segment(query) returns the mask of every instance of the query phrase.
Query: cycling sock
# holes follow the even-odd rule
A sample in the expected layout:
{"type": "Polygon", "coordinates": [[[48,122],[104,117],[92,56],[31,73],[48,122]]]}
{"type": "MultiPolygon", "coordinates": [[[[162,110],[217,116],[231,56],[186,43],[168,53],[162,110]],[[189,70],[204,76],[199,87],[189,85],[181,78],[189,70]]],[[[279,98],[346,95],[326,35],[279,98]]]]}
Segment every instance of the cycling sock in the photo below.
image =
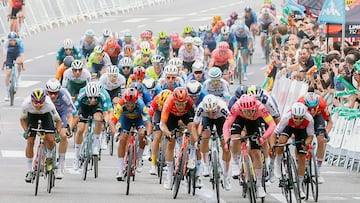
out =
{"type": "Polygon", "coordinates": [[[201,160],[196,160],[196,176],[200,176],[200,172],[201,160]]]}
{"type": "Polygon", "coordinates": [[[223,174],[226,178],[228,176],[229,172],[229,166],[230,164],[227,165],[227,162],[223,160],[223,162],[222,160],[223,164],[225,171],[224,169],[223,174]]]}
{"type": "Polygon", "coordinates": [[[189,159],[195,159],[196,153],[196,147],[194,147],[194,146],[190,144],[190,155],[189,159]]]}
{"type": "Polygon", "coordinates": [[[80,152],[81,144],[75,144],[75,157],[78,161],[80,157],[80,152]]]}
{"type": "MultiPolygon", "coordinates": [[[[301,185],[304,179],[304,176],[299,176],[299,184],[301,185]]],[[[300,186],[300,188],[301,188],[301,187],[300,186]]]]}
{"type": "Polygon", "coordinates": [[[63,164],[65,159],[65,153],[59,153],[59,167],[60,169],[63,168],[63,164]]]}
{"type": "Polygon", "coordinates": [[[137,153],[137,157],[138,161],[141,161],[142,159],[144,149],[139,148],[137,153]]]}
{"type": "Polygon", "coordinates": [[[166,162],[167,166],[167,179],[170,180],[172,179],[173,173],[173,161],[168,161],[166,162]]]}
{"type": "Polygon", "coordinates": [[[204,165],[208,163],[209,152],[205,152],[207,153],[202,153],[203,159],[203,163],[204,165]]]}
{"type": "Polygon", "coordinates": [[[247,73],[247,65],[244,64],[243,67],[243,72],[246,73],[247,73]]]}
{"type": "Polygon", "coordinates": [[[26,166],[27,172],[32,171],[32,166],[33,158],[26,158],[26,166]]]}
{"type": "Polygon", "coordinates": [[[100,146],[100,135],[98,134],[94,134],[93,143],[93,147],[96,146],[100,146]]]}
{"type": "Polygon", "coordinates": [[[51,150],[47,149],[46,154],[46,158],[52,158],[53,153],[55,149],[55,148],[51,150]]]}
{"type": "Polygon", "coordinates": [[[317,162],[317,163],[319,170],[322,165],[323,159],[319,159],[318,157],[317,162]]]}
{"type": "Polygon", "coordinates": [[[152,155],[151,158],[151,166],[156,166],[156,159],[157,159],[156,155],[152,155]]]}
{"type": "Polygon", "coordinates": [[[10,86],[5,86],[5,89],[8,96],[10,90],[10,86]]]}
{"type": "Polygon", "coordinates": [[[239,155],[237,154],[232,154],[233,160],[235,164],[239,164],[239,155]]]}
{"type": "Polygon", "coordinates": [[[265,162],[267,171],[269,171],[270,167],[271,159],[272,158],[269,157],[265,158],[265,162]]]}
{"type": "Polygon", "coordinates": [[[123,170],[124,164],[124,157],[118,157],[119,171],[123,171],[124,169],[123,170]]]}
{"type": "Polygon", "coordinates": [[[260,187],[262,182],[262,169],[255,169],[256,179],[256,187],[260,187]]]}

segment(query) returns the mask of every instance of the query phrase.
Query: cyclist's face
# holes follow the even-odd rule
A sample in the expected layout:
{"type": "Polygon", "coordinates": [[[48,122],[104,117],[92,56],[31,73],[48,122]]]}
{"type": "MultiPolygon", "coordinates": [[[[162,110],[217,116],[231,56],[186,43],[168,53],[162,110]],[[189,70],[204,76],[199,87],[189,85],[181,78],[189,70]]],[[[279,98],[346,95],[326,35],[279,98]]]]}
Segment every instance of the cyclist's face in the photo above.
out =
{"type": "Polygon", "coordinates": [[[72,69],[72,71],[75,77],[77,78],[81,76],[82,70],[83,69],[72,69]]]}
{"type": "Polygon", "coordinates": [[[187,102],[188,101],[182,102],[175,101],[175,106],[178,111],[183,112],[185,109],[187,102]]]}
{"type": "Polygon", "coordinates": [[[188,49],[188,51],[192,50],[193,44],[191,43],[189,43],[185,45],[187,51],[188,49]]]}
{"type": "Polygon", "coordinates": [[[111,83],[115,83],[117,80],[117,74],[109,74],[109,78],[111,83]]]}
{"type": "Polygon", "coordinates": [[[304,116],[293,116],[292,118],[296,126],[297,125],[298,126],[299,125],[303,122],[304,118],[304,116]]]}
{"type": "Polygon", "coordinates": [[[131,67],[124,67],[126,66],[122,67],[123,73],[126,75],[130,74],[131,70],[131,67]]]}
{"type": "Polygon", "coordinates": [[[39,111],[39,109],[40,111],[43,106],[45,102],[45,101],[40,102],[32,101],[32,103],[35,109],[39,111]]]}
{"type": "Polygon", "coordinates": [[[243,114],[248,117],[254,117],[254,116],[256,113],[256,109],[254,108],[255,109],[246,110],[242,110],[243,114]]]}
{"type": "Polygon", "coordinates": [[[150,55],[146,54],[142,54],[142,61],[145,63],[149,62],[150,58],[150,55]]]}
{"type": "Polygon", "coordinates": [[[174,85],[176,79],[176,75],[167,74],[166,76],[166,80],[168,85],[174,85]]]}
{"type": "Polygon", "coordinates": [[[89,103],[89,105],[93,105],[97,104],[97,98],[99,97],[88,97],[89,103]]]}
{"type": "Polygon", "coordinates": [[[132,111],[135,107],[136,106],[134,102],[126,102],[125,104],[126,108],[130,111],[132,111]]]}
{"type": "Polygon", "coordinates": [[[211,80],[211,85],[214,86],[212,87],[216,89],[220,87],[221,83],[220,80],[211,80]]]}
{"type": "Polygon", "coordinates": [[[194,71],[194,76],[196,80],[201,81],[203,74],[203,72],[201,71],[194,71]]]}
{"type": "Polygon", "coordinates": [[[47,95],[50,97],[53,102],[56,101],[57,97],[58,99],[59,92],[53,92],[47,91],[47,95]]]}

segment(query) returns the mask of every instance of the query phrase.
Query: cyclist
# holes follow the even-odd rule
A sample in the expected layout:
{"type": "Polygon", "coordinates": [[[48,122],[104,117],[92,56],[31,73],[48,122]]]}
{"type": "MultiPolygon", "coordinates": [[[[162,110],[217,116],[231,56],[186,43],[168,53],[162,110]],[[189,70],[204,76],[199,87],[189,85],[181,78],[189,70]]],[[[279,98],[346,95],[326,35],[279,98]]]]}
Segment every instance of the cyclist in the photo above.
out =
{"type": "Polygon", "coordinates": [[[187,37],[195,37],[196,35],[196,33],[192,26],[186,26],[186,28],[185,26],[181,35],[184,39],[187,37]]]}
{"type": "MultiPolygon", "coordinates": [[[[33,149],[35,140],[36,132],[35,132],[28,129],[34,128],[38,128],[38,120],[41,120],[41,127],[46,130],[56,130],[60,132],[62,123],[59,115],[56,110],[54,105],[49,97],[47,97],[43,89],[39,88],[35,88],[29,96],[25,98],[22,104],[21,109],[20,123],[22,128],[24,131],[23,136],[27,141],[26,150],[26,167],[27,171],[25,179],[26,182],[29,183],[33,180],[33,170],[32,172],[33,156],[34,154],[33,149]],[[56,125],[54,127],[54,121],[56,125]]],[[[55,138],[54,133],[47,133],[45,136],[45,144],[47,149],[46,156],[46,169],[51,171],[52,163],[52,155],[55,145],[55,138]]]]}
{"type": "Polygon", "coordinates": [[[175,88],[184,86],[184,82],[178,75],[178,69],[176,66],[172,65],[166,65],[164,69],[164,77],[160,78],[158,82],[162,90],[167,89],[168,89],[173,91],[175,88]]]}
{"type": "Polygon", "coordinates": [[[159,33],[159,38],[157,42],[157,48],[156,46],[157,54],[164,56],[165,60],[167,61],[171,58],[173,57],[173,50],[171,46],[171,42],[170,38],[167,34],[168,33],[164,32],[165,31],[159,33]]]}
{"type": "Polygon", "coordinates": [[[257,32],[256,26],[257,28],[257,17],[256,12],[252,11],[252,8],[250,6],[246,6],[244,10],[245,10],[244,20],[245,24],[252,33],[252,35],[255,42],[255,36],[257,32]]]}
{"type": "Polygon", "coordinates": [[[90,55],[88,59],[87,66],[88,69],[91,70],[91,73],[97,74],[97,78],[101,78],[99,77],[106,71],[106,67],[111,66],[112,64],[111,60],[108,54],[105,52],[104,51],[103,47],[102,47],[98,45],[98,46],[95,47],[93,51],[90,55]]]}
{"type": "Polygon", "coordinates": [[[192,73],[189,74],[187,78],[189,80],[196,80],[201,83],[204,83],[207,78],[207,75],[204,69],[204,65],[202,61],[195,61],[195,62],[192,66],[192,73]]]}
{"type": "Polygon", "coordinates": [[[234,35],[236,39],[237,43],[237,46],[238,50],[237,54],[240,54],[241,52],[241,56],[243,60],[243,70],[244,76],[243,80],[246,81],[247,79],[247,64],[248,66],[247,52],[250,50],[252,50],[253,44],[252,36],[249,29],[243,24],[244,23],[239,21],[236,24],[231,27],[231,31],[234,35]]]}
{"type": "Polygon", "coordinates": [[[248,86],[246,85],[239,85],[235,91],[235,95],[231,98],[229,102],[228,109],[230,110],[231,108],[234,104],[243,94],[247,94],[248,90],[248,86]]]}
{"type": "Polygon", "coordinates": [[[125,47],[132,47],[133,51],[136,47],[136,40],[133,36],[132,38],[132,34],[129,32],[125,32],[124,36],[122,40],[121,49],[122,47],[122,52],[123,52],[127,51],[125,49],[125,47]]]}
{"type": "Polygon", "coordinates": [[[223,21],[217,21],[219,22],[215,22],[217,23],[213,26],[212,31],[214,34],[219,35],[221,32],[221,28],[226,25],[225,24],[223,21]]]}
{"type": "Polygon", "coordinates": [[[226,25],[230,27],[234,24],[237,19],[238,21],[238,13],[234,11],[230,14],[230,18],[227,20],[226,25]]]}
{"type": "Polygon", "coordinates": [[[156,81],[158,81],[161,76],[163,72],[163,67],[165,62],[165,58],[163,56],[159,55],[153,55],[151,59],[152,64],[153,65],[146,69],[146,76],[153,78],[156,81]]]}
{"type": "Polygon", "coordinates": [[[151,56],[152,52],[151,49],[147,48],[142,48],[141,50],[141,54],[137,55],[134,59],[134,65],[137,66],[141,66],[145,68],[147,68],[152,65],[151,62],[151,56]]]}
{"type": "Polygon", "coordinates": [[[138,67],[134,67],[133,72],[133,73],[128,79],[126,86],[128,87],[131,83],[135,82],[139,81],[137,82],[142,82],[144,80],[146,73],[146,72],[145,68],[141,66],[136,66],[138,67]]]}
{"type": "Polygon", "coordinates": [[[95,39],[95,34],[93,30],[91,29],[87,29],[89,30],[86,30],[85,34],[80,40],[80,54],[84,56],[87,59],[93,51],[96,45],[97,46],[99,44],[96,38],[95,39]]]}
{"type": "Polygon", "coordinates": [[[210,69],[215,66],[216,67],[220,68],[223,74],[223,78],[228,82],[230,82],[230,74],[234,73],[235,68],[234,57],[233,53],[230,49],[229,44],[226,42],[220,42],[218,48],[217,48],[212,52],[210,62],[208,66],[209,70],[210,69]]]}
{"type": "Polygon", "coordinates": [[[103,46],[104,52],[107,53],[111,61],[112,65],[117,65],[118,61],[118,55],[120,54],[121,48],[116,39],[112,37],[109,37],[105,42],[105,44],[103,46]]]}
{"type": "Polygon", "coordinates": [[[183,66],[183,62],[180,58],[176,57],[169,59],[168,65],[177,67],[178,69],[178,75],[183,81],[183,82],[187,81],[188,77],[187,79],[187,72],[185,72],[183,66]]]}
{"type": "Polygon", "coordinates": [[[19,80],[21,72],[24,68],[23,69],[24,55],[24,49],[22,41],[18,38],[18,34],[14,32],[10,32],[8,35],[8,39],[5,43],[3,48],[2,65],[3,63],[2,69],[3,71],[6,67],[5,85],[5,89],[6,95],[4,99],[5,101],[9,101],[10,97],[10,77],[12,68],[15,64],[13,63],[15,63],[19,64],[18,69],[17,81],[18,80],[19,80]]]}
{"type": "Polygon", "coordinates": [[[126,81],[126,85],[128,81],[128,80],[133,73],[133,60],[129,57],[123,57],[119,62],[119,71],[121,75],[125,77],[126,81]]]}
{"type": "Polygon", "coordinates": [[[60,66],[59,69],[56,74],[55,78],[61,82],[59,83],[62,83],[63,75],[65,71],[69,68],[71,68],[71,66],[72,62],[76,59],[73,56],[69,55],[64,58],[63,62],[60,66]]]}
{"type": "Polygon", "coordinates": [[[155,51],[156,46],[154,42],[152,40],[152,31],[147,30],[140,32],[140,40],[136,47],[136,50],[140,50],[145,47],[143,47],[141,46],[142,42],[148,42],[149,46],[148,48],[153,51],[154,49],[155,51]]]}
{"type": "MultiPolygon", "coordinates": [[[[301,185],[304,179],[304,175],[306,167],[305,164],[305,158],[308,150],[304,147],[310,146],[314,135],[314,121],[312,117],[308,111],[307,113],[307,108],[304,104],[299,102],[295,102],[291,107],[291,110],[285,113],[280,122],[275,129],[273,134],[278,137],[278,144],[282,144],[287,143],[288,139],[294,134],[295,136],[296,148],[297,150],[296,157],[298,169],[298,173],[300,184],[300,197],[305,199],[305,194],[301,185]]],[[[276,155],[274,165],[274,171],[275,177],[280,178],[281,174],[281,156],[283,152],[283,148],[278,147],[274,150],[276,155]]]]}
{"type": "Polygon", "coordinates": [[[116,179],[119,181],[124,181],[124,158],[131,129],[133,127],[138,130],[139,142],[139,147],[136,155],[137,163],[136,170],[141,173],[142,161],[142,156],[145,145],[145,137],[147,137],[147,131],[150,135],[152,127],[148,113],[148,110],[143,101],[139,96],[137,90],[133,88],[126,88],[123,99],[119,101],[116,105],[114,115],[110,126],[113,134],[115,134],[115,125],[118,121],[121,126],[119,130],[120,135],[118,139],[119,139],[118,155],[119,170],[116,175],[116,179]]]}
{"type": "Polygon", "coordinates": [[[203,61],[204,59],[205,51],[203,47],[203,42],[201,38],[199,37],[194,37],[193,42],[195,46],[199,49],[200,61],[203,61]]]}
{"type": "MultiPolygon", "coordinates": [[[[132,59],[132,60],[134,59],[136,55],[135,56],[135,51],[133,50],[135,50],[132,46],[132,45],[127,44],[123,46],[126,46],[124,47],[123,48],[123,52],[122,50],[118,56],[118,62],[120,62],[121,59],[125,57],[128,57],[132,59]]],[[[117,64],[119,65],[121,64],[117,64]]]]}
{"type": "Polygon", "coordinates": [[[148,92],[143,83],[138,81],[135,81],[130,84],[129,88],[133,88],[137,90],[139,98],[141,98],[146,106],[150,106],[149,105],[152,99],[150,92],[148,92]]]}
{"type": "Polygon", "coordinates": [[[87,120],[83,120],[91,116],[94,118],[95,125],[93,133],[92,151],[93,155],[99,155],[100,145],[100,136],[103,124],[102,123],[103,119],[107,123],[109,123],[112,112],[112,106],[108,103],[107,99],[107,95],[102,92],[100,85],[96,82],[89,82],[85,87],[81,89],[78,97],[75,102],[76,111],[73,112],[73,115],[77,117],[74,121],[79,120],[77,124],[77,128],[75,140],[75,157],[73,165],[74,170],[78,170],[80,165],[80,148],[83,141],[84,134],[89,124],[87,120]]]}
{"type": "Polygon", "coordinates": [[[172,90],[163,90],[156,96],[155,97],[150,104],[149,116],[152,118],[152,122],[154,126],[153,136],[154,134],[154,136],[151,148],[151,154],[152,152],[151,159],[151,167],[149,173],[152,175],[156,175],[156,166],[157,156],[159,149],[159,145],[161,141],[162,137],[162,132],[160,128],[160,122],[161,112],[163,108],[163,106],[167,98],[172,94],[172,90]]]}
{"type": "Polygon", "coordinates": [[[107,67],[107,72],[101,76],[99,80],[101,84],[109,94],[112,103],[118,103],[119,100],[123,94],[125,90],[125,84],[126,80],[125,77],[120,74],[118,69],[117,66],[112,65],[107,67]]]}
{"type": "Polygon", "coordinates": [[[230,95],[229,84],[227,81],[222,78],[222,72],[219,67],[214,67],[210,69],[208,73],[208,79],[204,82],[203,87],[203,89],[209,93],[222,98],[228,103],[230,99],[230,95]]]}
{"type": "MultiPolygon", "coordinates": [[[[164,188],[170,191],[172,184],[172,178],[174,166],[173,164],[174,156],[174,152],[175,142],[176,138],[171,137],[171,131],[178,127],[178,123],[180,119],[187,128],[191,134],[190,147],[190,154],[189,159],[187,165],[188,168],[195,168],[195,165],[200,166],[202,160],[197,160],[195,164],[195,155],[196,148],[195,144],[197,141],[196,131],[193,120],[194,116],[194,104],[192,99],[188,95],[186,88],[182,87],[177,87],[179,88],[174,89],[173,94],[168,97],[165,102],[161,113],[160,128],[164,134],[169,140],[167,144],[165,157],[167,166],[167,174],[166,178],[164,182],[164,188]]],[[[198,186],[201,185],[201,180],[199,176],[199,169],[196,172],[196,183],[198,186]]]]}
{"type": "Polygon", "coordinates": [[[19,24],[21,24],[23,19],[24,19],[25,7],[25,0],[10,0],[9,10],[8,19],[11,19],[10,30],[12,32],[18,33],[19,35],[19,24]]]}
{"type": "Polygon", "coordinates": [[[178,55],[178,57],[183,63],[184,70],[188,73],[190,73],[192,72],[191,67],[192,69],[192,65],[196,60],[200,60],[201,57],[200,56],[199,50],[193,43],[193,37],[189,37],[189,36],[184,39],[184,45],[180,47],[178,55]]]}
{"type": "Polygon", "coordinates": [[[221,44],[220,43],[220,42],[224,41],[228,43],[231,51],[235,54],[233,55],[236,56],[237,52],[237,42],[233,33],[230,32],[230,27],[228,26],[224,26],[221,28],[221,32],[219,36],[218,34],[217,41],[217,45],[221,44]]]}
{"type": "Polygon", "coordinates": [[[150,94],[152,99],[154,99],[155,96],[159,94],[162,90],[155,80],[153,78],[149,77],[145,77],[143,81],[142,82],[142,83],[146,89],[150,94]]]}
{"type": "Polygon", "coordinates": [[[183,44],[183,40],[182,40],[177,32],[175,32],[170,35],[171,43],[171,45],[173,53],[173,56],[176,57],[178,56],[178,52],[180,48],[183,44]]]}
{"type": "Polygon", "coordinates": [[[272,28],[274,23],[275,23],[275,17],[271,15],[269,10],[270,9],[266,8],[262,10],[262,12],[259,17],[258,22],[259,22],[258,25],[257,30],[260,30],[261,34],[260,35],[261,39],[262,57],[263,58],[265,58],[265,45],[267,38],[267,37],[271,35],[272,28]]]}
{"type": "Polygon", "coordinates": [[[59,72],[61,64],[65,62],[64,61],[65,57],[69,56],[73,56],[75,58],[73,59],[83,60],[83,56],[80,54],[80,50],[79,50],[74,46],[74,42],[70,39],[68,38],[63,41],[63,45],[62,46],[57,53],[57,54],[55,67],[57,72],[58,70],[59,72]]]}
{"type": "Polygon", "coordinates": [[[326,102],[323,97],[322,97],[317,94],[312,92],[308,92],[305,96],[299,98],[298,102],[304,103],[307,107],[314,120],[314,125],[315,133],[317,140],[317,153],[316,155],[317,159],[319,176],[318,177],[318,181],[321,185],[324,181],[323,176],[320,176],[320,171],[325,153],[326,148],[326,144],[329,139],[328,134],[333,126],[333,122],[326,102]],[[326,125],[325,123],[326,120],[326,125]]]}
{"type": "Polygon", "coordinates": [[[106,42],[109,38],[110,36],[111,38],[111,30],[106,28],[103,30],[102,36],[98,39],[99,45],[104,46],[106,42]]]}
{"type": "Polygon", "coordinates": [[[71,126],[72,122],[72,112],[76,109],[72,101],[71,97],[69,93],[65,88],[61,88],[60,82],[57,79],[53,78],[48,80],[45,87],[46,93],[53,103],[54,103],[56,110],[60,117],[62,122],[62,127],[59,132],[61,139],[59,146],[59,155],[58,166],[56,171],[56,175],[55,175],[57,179],[62,179],[64,176],[64,168],[65,156],[67,149],[68,143],[67,138],[72,136],[72,130],[73,126],[71,126]]]}
{"type": "Polygon", "coordinates": [[[71,68],[68,69],[64,72],[62,86],[68,90],[70,94],[73,98],[76,98],[79,93],[80,89],[86,86],[86,84],[90,82],[91,80],[91,76],[90,72],[86,69],[83,69],[83,62],[79,60],[74,60],[71,65],[71,68]]]}
{"type": "MultiPolygon", "coordinates": [[[[246,133],[250,135],[258,134],[260,133],[258,128],[260,124],[260,120],[263,119],[268,126],[268,127],[263,136],[257,141],[250,140],[250,151],[249,153],[255,169],[257,193],[257,197],[261,198],[266,196],[264,189],[261,184],[262,180],[262,163],[260,155],[261,153],[260,149],[265,139],[267,139],[271,134],[276,126],[276,125],[272,117],[266,108],[261,102],[256,100],[255,96],[251,95],[243,94],[236,102],[231,108],[230,113],[225,122],[223,126],[223,132],[226,144],[225,149],[228,147],[227,145],[230,138],[237,138],[241,136],[244,127],[246,127],[246,133]]],[[[239,161],[238,156],[241,150],[241,143],[238,141],[233,141],[231,146],[231,150],[235,164],[238,165],[239,161]]]]}
{"type": "Polygon", "coordinates": [[[195,105],[195,106],[199,106],[203,99],[207,94],[207,92],[206,91],[202,89],[202,84],[196,80],[189,80],[186,84],[186,86],[188,94],[192,99],[195,105]]]}
{"type": "Polygon", "coordinates": [[[211,55],[211,54],[216,47],[216,39],[217,37],[215,33],[213,32],[212,31],[211,27],[207,27],[206,33],[203,40],[204,52],[204,59],[207,63],[209,59],[209,58],[211,55]]]}

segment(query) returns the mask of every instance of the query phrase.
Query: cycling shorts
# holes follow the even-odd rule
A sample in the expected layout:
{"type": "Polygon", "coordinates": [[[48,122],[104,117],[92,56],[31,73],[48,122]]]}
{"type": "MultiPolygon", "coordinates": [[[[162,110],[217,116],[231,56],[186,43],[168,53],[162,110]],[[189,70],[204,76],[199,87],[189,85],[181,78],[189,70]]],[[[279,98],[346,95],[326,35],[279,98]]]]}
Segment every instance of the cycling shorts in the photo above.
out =
{"type": "MultiPolygon", "coordinates": [[[[241,134],[242,130],[243,132],[244,127],[246,127],[247,133],[248,135],[252,135],[256,133],[255,132],[260,134],[258,126],[259,127],[261,124],[261,119],[259,118],[256,120],[251,120],[243,118],[239,116],[238,116],[232,125],[231,130],[231,134],[241,134]]],[[[250,145],[251,149],[261,149],[261,146],[256,143],[256,141],[250,140],[250,145]]]]}
{"type": "Polygon", "coordinates": [[[207,117],[202,117],[202,124],[204,132],[206,130],[210,131],[213,127],[215,124],[217,133],[218,137],[219,135],[220,140],[224,140],[222,130],[224,122],[225,122],[225,117],[221,117],[216,119],[211,119],[207,117]]]}
{"type": "MultiPolygon", "coordinates": [[[[27,119],[29,128],[37,128],[38,126],[38,120],[41,120],[41,127],[46,130],[55,130],[54,122],[52,118],[52,116],[50,112],[43,114],[34,114],[28,113],[27,119]]],[[[30,135],[28,135],[34,137],[36,136],[36,132],[34,131],[30,131],[30,135]]]]}

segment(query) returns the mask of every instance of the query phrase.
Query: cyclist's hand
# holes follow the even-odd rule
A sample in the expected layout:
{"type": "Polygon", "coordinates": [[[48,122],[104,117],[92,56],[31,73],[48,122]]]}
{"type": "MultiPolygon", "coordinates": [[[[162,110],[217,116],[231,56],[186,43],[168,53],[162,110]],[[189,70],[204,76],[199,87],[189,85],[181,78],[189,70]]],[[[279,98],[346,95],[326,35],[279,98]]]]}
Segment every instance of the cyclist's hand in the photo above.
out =
{"type": "Polygon", "coordinates": [[[263,145],[264,143],[264,138],[263,137],[259,137],[258,140],[258,145],[263,145]]]}
{"type": "Polygon", "coordinates": [[[24,131],[23,134],[22,134],[24,139],[27,140],[28,136],[28,132],[26,131],[24,131]]]}
{"type": "Polygon", "coordinates": [[[224,149],[222,149],[226,152],[229,152],[229,147],[228,142],[225,142],[224,147],[224,149]]]}

